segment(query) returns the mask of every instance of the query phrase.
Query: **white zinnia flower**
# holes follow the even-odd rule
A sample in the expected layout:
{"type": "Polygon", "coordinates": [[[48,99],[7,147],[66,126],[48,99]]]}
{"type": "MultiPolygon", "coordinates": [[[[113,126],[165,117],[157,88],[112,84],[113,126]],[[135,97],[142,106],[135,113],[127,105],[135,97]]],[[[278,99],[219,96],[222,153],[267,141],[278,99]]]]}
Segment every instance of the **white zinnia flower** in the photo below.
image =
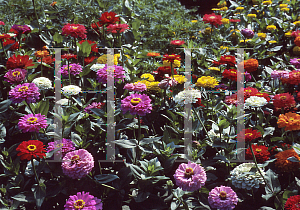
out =
{"type": "Polygon", "coordinates": [[[60,105],[68,105],[68,99],[64,98],[59,100],[56,102],[56,103],[60,105]]]}
{"type": "Polygon", "coordinates": [[[62,93],[66,96],[76,95],[80,93],[81,92],[81,88],[75,85],[69,85],[62,88],[62,93]]]}
{"type": "Polygon", "coordinates": [[[201,98],[201,92],[198,90],[193,89],[189,90],[185,90],[180,92],[175,96],[174,101],[179,105],[184,106],[185,104],[192,103],[196,103],[198,98],[201,98]]]}
{"type": "Polygon", "coordinates": [[[249,98],[245,100],[245,106],[257,107],[261,107],[267,104],[268,103],[267,100],[263,97],[254,96],[250,96],[249,98]]]}
{"type": "Polygon", "coordinates": [[[37,77],[39,78],[35,78],[32,82],[33,83],[41,90],[45,90],[50,88],[52,87],[52,83],[48,78],[44,77],[37,77]]]}
{"type": "MultiPolygon", "coordinates": [[[[241,164],[236,167],[230,172],[231,178],[232,183],[235,187],[244,189],[251,190],[252,187],[259,188],[260,184],[264,184],[264,181],[259,172],[260,171],[253,172],[253,174],[246,174],[250,172],[251,168],[255,167],[255,163],[244,163],[242,164],[241,164]]],[[[263,176],[265,176],[265,172],[264,171],[261,167],[260,170],[263,176]]]]}
{"type": "Polygon", "coordinates": [[[103,69],[105,66],[105,64],[94,64],[89,68],[92,70],[96,72],[100,69],[103,69]]]}

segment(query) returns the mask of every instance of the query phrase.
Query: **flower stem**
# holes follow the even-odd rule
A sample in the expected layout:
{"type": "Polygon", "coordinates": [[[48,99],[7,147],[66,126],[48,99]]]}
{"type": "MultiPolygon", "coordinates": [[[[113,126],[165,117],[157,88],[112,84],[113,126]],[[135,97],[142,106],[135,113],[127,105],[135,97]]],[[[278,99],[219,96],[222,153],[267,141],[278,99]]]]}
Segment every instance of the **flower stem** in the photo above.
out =
{"type": "Polygon", "coordinates": [[[43,71],[42,66],[42,60],[43,58],[41,56],[41,77],[43,77],[43,72],[42,69],[43,71]]]}
{"type": "Polygon", "coordinates": [[[40,182],[37,174],[33,160],[32,158],[31,161],[32,166],[36,179],[39,185],[40,182]]]}
{"type": "Polygon", "coordinates": [[[71,84],[71,76],[69,64],[69,60],[67,61],[68,63],[68,71],[69,81],[70,86],[71,84]]]}
{"type": "Polygon", "coordinates": [[[4,41],[0,40],[1,42],[1,46],[4,52],[7,59],[8,59],[8,57],[5,49],[4,48],[3,42],[4,41]]]}
{"type": "Polygon", "coordinates": [[[255,107],[255,127],[257,127],[257,120],[258,122],[257,115],[257,107],[255,107]]]}
{"type": "Polygon", "coordinates": [[[36,10],[35,2],[36,1],[32,0],[34,9],[34,11],[36,18],[39,30],[39,34],[41,34],[41,32],[40,25],[38,19],[39,21],[38,16],[36,10]]]}

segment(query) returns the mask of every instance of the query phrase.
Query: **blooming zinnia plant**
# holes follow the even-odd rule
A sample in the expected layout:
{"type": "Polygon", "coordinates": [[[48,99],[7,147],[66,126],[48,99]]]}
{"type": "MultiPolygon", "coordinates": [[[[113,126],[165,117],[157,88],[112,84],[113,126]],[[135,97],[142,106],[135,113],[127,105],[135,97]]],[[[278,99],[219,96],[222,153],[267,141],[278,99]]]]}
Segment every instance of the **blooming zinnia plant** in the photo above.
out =
{"type": "Polygon", "coordinates": [[[69,86],[64,86],[62,89],[62,93],[66,96],[77,95],[81,92],[81,88],[75,85],[67,85],[69,86]]]}
{"type": "Polygon", "coordinates": [[[75,150],[75,146],[74,142],[73,142],[69,139],[62,138],[64,139],[60,140],[57,140],[53,142],[49,142],[47,148],[47,153],[48,153],[60,147],[61,147],[57,152],[58,154],[62,154],[62,157],[64,157],[66,153],[70,152],[75,150]]]}
{"type": "Polygon", "coordinates": [[[284,209],[287,210],[296,210],[300,209],[300,195],[293,195],[295,196],[290,196],[287,200],[284,206],[284,209]]]}
{"type": "Polygon", "coordinates": [[[36,102],[37,99],[39,99],[39,94],[40,96],[39,89],[34,83],[24,83],[18,85],[13,89],[9,91],[10,100],[14,103],[22,103],[20,102],[25,101],[28,103],[36,102]]]}
{"type": "Polygon", "coordinates": [[[16,56],[15,54],[7,60],[6,67],[8,70],[11,69],[21,68],[22,69],[26,69],[31,66],[34,66],[33,62],[29,57],[28,55],[23,55],[25,56],[19,55],[16,56]]]}
{"type": "Polygon", "coordinates": [[[217,80],[216,79],[216,78],[209,76],[203,76],[200,78],[198,78],[197,82],[195,84],[196,86],[206,88],[213,88],[219,84],[217,80]]]}
{"type": "Polygon", "coordinates": [[[101,210],[103,209],[103,205],[100,199],[89,194],[89,192],[86,192],[86,194],[83,190],[83,192],[77,192],[77,194],[75,195],[70,196],[65,205],[64,204],[65,210],[76,210],[80,209],[93,210],[101,210]]]}
{"type": "Polygon", "coordinates": [[[11,84],[19,83],[23,81],[25,79],[27,72],[27,70],[19,68],[18,68],[11,70],[11,69],[6,73],[4,77],[6,78],[5,81],[9,82],[11,84]]]}
{"type": "Polygon", "coordinates": [[[298,171],[300,167],[300,162],[295,162],[288,160],[286,160],[290,157],[294,157],[299,161],[300,161],[300,157],[299,156],[295,151],[294,149],[291,149],[287,150],[280,152],[275,155],[276,160],[275,165],[280,171],[285,172],[298,171]]]}
{"type": "Polygon", "coordinates": [[[243,131],[242,131],[238,134],[237,135],[237,139],[238,141],[242,141],[243,143],[243,141],[250,142],[262,136],[261,133],[256,130],[251,129],[247,128],[249,129],[243,129],[243,131]]]}
{"type": "Polygon", "coordinates": [[[107,77],[114,78],[115,80],[118,79],[124,81],[125,76],[125,72],[123,67],[121,66],[113,65],[115,66],[109,66],[105,65],[105,67],[97,71],[97,78],[98,82],[107,83],[107,77]]]}
{"type": "Polygon", "coordinates": [[[69,68],[68,70],[68,65],[63,65],[61,68],[61,75],[66,76],[66,78],[69,74],[69,70],[70,72],[70,74],[76,76],[74,75],[79,75],[82,71],[82,66],[80,64],[72,63],[73,64],[69,64],[69,68]]]}
{"type": "Polygon", "coordinates": [[[33,158],[31,157],[38,158],[42,158],[46,156],[45,152],[46,152],[44,145],[41,141],[37,140],[31,140],[27,141],[23,141],[15,150],[20,152],[16,155],[20,156],[21,160],[30,160],[33,158]]]}
{"type": "MultiPolygon", "coordinates": [[[[263,145],[251,145],[253,150],[253,152],[258,163],[262,163],[270,158],[270,154],[267,147],[263,145]]],[[[252,160],[253,158],[253,156],[250,147],[246,150],[245,157],[245,159],[248,160],[252,160]]]]}
{"type": "Polygon", "coordinates": [[[22,117],[20,119],[18,123],[19,129],[22,130],[23,133],[28,132],[34,132],[38,133],[40,129],[46,128],[48,126],[47,123],[46,117],[43,115],[39,114],[29,114],[22,117]]]}
{"type": "Polygon", "coordinates": [[[222,25],[222,17],[221,15],[217,15],[214,13],[210,14],[205,14],[203,18],[203,20],[205,23],[209,23],[213,25],[214,25],[217,29],[218,25],[222,25]]]}
{"type": "Polygon", "coordinates": [[[201,98],[201,92],[198,90],[192,89],[190,90],[184,90],[180,92],[176,95],[174,99],[175,103],[176,103],[180,106],[184,106],[184,105],[189,103],[193,103],[193,104],[198,102],[198,98],[202,99],[201,98]]]}
{"type": "Polygon", "coordinates": [[[281,114],[280,113],[277,123],[279,128],[281,128],[285,127],[285,131],[300,130],[300,115],[296,114],[297,113],[287,112],[289,113],[281,114]]]}
{"type": "Polygon", "coordinates": [[[78,38],[85,39],[87,37],[86,34],[87,32],[85,26],[84,26],[80,24],[71,24],[69,23],[65,25],[64,26],[62,29],[62,35],[74,37],[72,38],[78,38]]]}
{"type": "Polygon", "coordinates": [[[131,95],[126,97],[125,99],[121,100],[121,109],[123,112],[124,115],[128,110],[130,114],[133,115],[137,114],[141,116],[145,116],[147,113],[151,113],[152,107],[151,103],[151,99],[147,95],[143,94],[131,94],[131,95]]]}
{"type": "Polygon", "coordinates": [[[223,186],[221,185],[220,187],[216,187],[209,192],[208,202],[212,208],[216,208],[222,210],[229,210],[234,209],[237,204],[238,200],[237,194],[230,188],[232,187],[223,186]]]}
{"type": "Polygon", "coordinates": [[[35,78],[32,82],[33,83],[41,90],[45,90],[50,88],[52,87],[52,83],[48,78],[44,77],[37,77],[39,78],[35,78]]]}

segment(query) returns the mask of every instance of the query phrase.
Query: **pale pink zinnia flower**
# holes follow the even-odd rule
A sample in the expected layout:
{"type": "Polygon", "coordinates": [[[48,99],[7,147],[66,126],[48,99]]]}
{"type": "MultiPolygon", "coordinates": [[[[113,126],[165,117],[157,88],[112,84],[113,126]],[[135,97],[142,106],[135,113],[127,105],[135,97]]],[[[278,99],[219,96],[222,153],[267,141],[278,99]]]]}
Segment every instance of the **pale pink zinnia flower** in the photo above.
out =
{"type": "Polygon", "coordinates": [[[100,199],[89,194],[89,192],[85,193],[84,191],[82,192],[77,192],[77,195],[74,195],[70,196],[65,205],[64,204],[65,210],[76,210],[80,209],[91,210],[101,210],[103,209],[103,205],[100,199]]]}
{"type": "Polygon", "coordinates": [[[127,83],[124,87],[123,89],[126,89],[130,91],[142,92],[146,90],[147,90],[147,86],[143,83],[139,82],[137,83],[127,83]]]}
{"type": "Polygon", "coordinates": [[[20,130],[22,130],[23,133],[28,132],[35,132],[37,133],[41,130],[39,129],[46,128],[47,126],[47,121],[45,116],[40,114],[29,114],[22,117],[20,119],[18,123],[18,126],[20,130]]]}
{"type": "Polygon", "coordinates": [[[10,101],[11,99],[12,103],[22,103],[20,102],[25,101],[28,103],[36,102],[37,99],[39,99],[39,94],[40,96],[39,89],[34,83],[23,83],[25,84],[20,84],[18,85],[13,89],[9,91],[10,101]]]}
{"type": "Polygon", "coordinates": [[[141,116],[145,116],[147,113],[151,113],[152,107],[151,103],[151,99],[147,95],[143,94],[131,94],[131,95],[126,97],[125,99],[121,100],[121,109],[123,112],[124,115],[128,110],[132,116],[133,115],[137,114],[141,116]]]}
{"type": "Polygon", "coordinates": [[[62,154],[63,157],[66,153],[67,153],[71,151],[75,150],[75,146],[74,142],[73,142],[69,139],[67,139],[63,138],[62,140],[58,140],[53,142],[50,142],[48,143],[47,152],[48,153],[60,147],[61,147],[57,152],[58,154],[62,154]]]}
{"type": "Polygon", "coordinates": [[[210,191],[209,195],[208,200],[209,203],[212,208],[216,208],[220,210],[231,210],[235,208],[237,204],[238,200],[237,194],[229,187],[223,186],[221,185],[220,187],[216,187],[210,191]]]}
{"type": "Polygon", "coordinates": [[[5,79],[5,81],[9,82],[11,84],[19,83],[23,81],[25,79],[27,72],[27,70],[19,68],[18,68],[11,70],[11,69],[6,73],[4,77],[8,79],[5,79]]]}
{"type": "Polygon", "coordinates": [[[69,23],[65,25],[62,29],[62,35],[68,36],[69,34],[72,37],[76,38],[81,37],[79,38],[84,39],[88,36],[86,34],[87,32],[85,26],[84,26],[80,24],[71,24],[69,23]]]}
{"type": "Polygon", "coordinates": [[[203,167],[196,163],[193,163],[189,161],[188,164],[183,163],[179,165],[179,166],[175,172],[174,177],[177,185],[185,191],[194,191],[199,189],[204,186],[207,179],[206,173],[203,167]]]}
{"type": "Polygon", "coordinates": [[[98,82],[107,83],[107,77],[111,78],[112,80],[113,76],[115,80],[117,79],[121,79],[123,82],[125,77],[125,72],[122,66],[116,66],[118,65],[111,66],[107,66],[107,64],[105,64],[105,67],[101,69],[98,70],[96,74],[97,74],[97,78],[98,82]]]}
{"type": "Polygon", "coordinates": [[[2,21],[0,21],[0,25],[4,25],[6,24],[2,21]]]}

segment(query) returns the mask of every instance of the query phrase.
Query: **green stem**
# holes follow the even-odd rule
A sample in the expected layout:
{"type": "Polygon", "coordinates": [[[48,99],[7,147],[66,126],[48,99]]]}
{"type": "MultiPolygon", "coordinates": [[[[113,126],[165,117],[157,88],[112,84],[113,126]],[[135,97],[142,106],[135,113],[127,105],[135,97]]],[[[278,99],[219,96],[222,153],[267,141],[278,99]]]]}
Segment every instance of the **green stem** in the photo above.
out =
{"type": "Polygon", "coordinates": [[[37,174],[33,160],[32,158],[31,161],[31,162],[34,173],[38,183],[39,185],[40,182],[37,174]]]}
{"type": "Polygon", "coordinates": [[[292,145],[294,145],[294,133],[295,132],[291,131],[292,137],[292,145]]]}
{"type": "Polygon", "coordinates": [[[199,116],[194,107],[192,105],[192,108],[197,118],[200,122],[203,127],[203,128],[205,131],[207,135],[211,142],[213,142],[213,141],[208,134],[208,132],[206,128],[205,127],[205,126],[199,116]]]}
{"type": "Polygon", "coordinates": [[[5,49],[4,48],[3,42],[4,41],[0,40],[1,42],[1,46],[4,52],[7,59],[8,59],[8,57],[5,49]]]}
{"type": "Polygon", "coordinates": [[[255,127],[257,127],[257,120],[258,122],[257,115],[257,107],[255,107],[255,127]]]}
{"type": "Polygon", "coordinates": [[[31,107],[30,106],[26,101],[24,101],[25,105],[29,108],[33,115],[34,114],[35,114],[31,107]]]}
{"type": "Polygon", "coordinates": [[[71,77],[69,64],[69,60],[67,61],[68,63],[68,71],[69,81],[70,86],[71,84],[71,77]]]}
{"type": "Polygon", "coordinates": [[[38,16],[36,10],[35,2],[36,1],[32,0],[35,14],[38,26],[39,30],[39,34],[41,34],[40,26],[38,16]]]}
{"type": "Polygon", "coordinates": [[[43,77],[43,72],[42,69],[43,71],[42,66],[42,56],[41,58],[41,77],[43,77]]]}
{"type": "Polygon", "coordinates": [[[170,62],[171,66],[170,64],[172,77],[174,80],[174,70],[172,64],[172,62],[170,62]]]}

